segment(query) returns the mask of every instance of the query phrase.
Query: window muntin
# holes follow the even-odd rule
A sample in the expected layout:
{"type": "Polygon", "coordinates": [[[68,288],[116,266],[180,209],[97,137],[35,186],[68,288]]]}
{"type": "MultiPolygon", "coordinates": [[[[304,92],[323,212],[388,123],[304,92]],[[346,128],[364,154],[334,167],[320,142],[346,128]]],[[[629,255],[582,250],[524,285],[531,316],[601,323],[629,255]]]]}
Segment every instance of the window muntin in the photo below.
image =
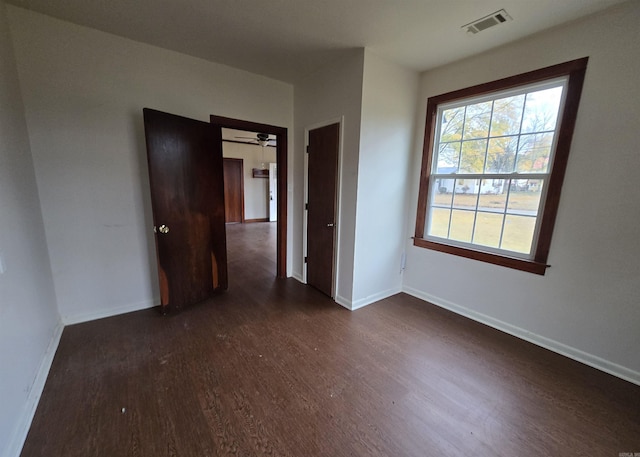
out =
{"type": "Polygon", "coordinates": [[[557,210],[588,59],[583,58],[561,64],[429,98],[427,105],[427,116],[414,245],[544,275],[557,210]]]}
{"type": "Polygon", "coordinates": [[[426,239],[525,258],[533,258],[534,245],[540,226],[541,196],[549,175],[555,145],[556,127],[560,118],[568,78],[564,77],[507,91],[495,93],[490,96],[471,98],[438,106],[436,120],[437,129],[432,148],[437,152],[433,157],[431,175],[435,188],[431,191],[426,223],[426,239]]]}

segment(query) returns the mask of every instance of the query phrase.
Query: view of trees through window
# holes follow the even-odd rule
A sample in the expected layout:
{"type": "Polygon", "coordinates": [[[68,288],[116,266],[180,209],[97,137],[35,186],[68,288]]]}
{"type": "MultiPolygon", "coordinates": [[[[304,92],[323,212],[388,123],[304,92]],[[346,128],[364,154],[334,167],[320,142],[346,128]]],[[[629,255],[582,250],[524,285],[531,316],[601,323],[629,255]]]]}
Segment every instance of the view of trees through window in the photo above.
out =
{"type": "Polygon", "coordinates": [[[426,106],[425,131],[418,197],[414,245],[419,247],[541,275],[545,275],[558,206],[589,57],[578,59],[429,97],[426,106]]]}
{"type": "Polygon", "coordinates": [[[526,258],[531,256],[541,209],[541,198],[550,172],[556,127],[566,80],[562,79],[531,87],[495,94],[490,98],[465,100],[439,106],[433,148],[436,153],[432,159],[429,210],[426,215],[427,238],[434,237],[513,253],[526,258]]]}

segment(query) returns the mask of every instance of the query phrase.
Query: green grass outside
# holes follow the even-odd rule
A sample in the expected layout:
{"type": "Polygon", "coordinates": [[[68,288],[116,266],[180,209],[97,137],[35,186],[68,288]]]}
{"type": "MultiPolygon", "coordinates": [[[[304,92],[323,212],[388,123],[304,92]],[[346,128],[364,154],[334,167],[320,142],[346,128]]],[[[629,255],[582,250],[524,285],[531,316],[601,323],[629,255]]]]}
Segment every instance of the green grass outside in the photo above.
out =
{"type": "MultiPolygon", "coordinates": [[[[462,206],[470,208],[475,208],[477,199],[479,198],[478,207],[500,208],[504,208],[507,200],[507,193],[494,195],[484,194],[479,196],[476,194],[446,194],[436,193],[433,201],[437,205],[444,205],[449,206],[453,198],[454,206],[462,206]]],[[[509,209],[520,210],[529,210],[536,211],[540,200],[540,192],[511,192],[509,198],[509,209]]]]}
{"type": "MultiPolygon", "coordinates": [[[[477,212],[477,218],[474,229],[475,211],[468,211],[456,209],[451,210],[444,208],[433,208],[428,233],[433,236],[446,238],[449,232],[449,239],[523,253],[529,253],[535,226],[535,218],[526,216],[481,212],[477,212]],[[503,229],[504,218],[504,230],[500,245],[500,235],[503,229]],[[451,217],[451,223],[449,229],[449,221],[451,217]]],[[[454,207],[475,209],[477,199],[479,198],[478,206],[483,207],[500,209],[504,208],[507,200],[507,195],[466,195],[436,194],[434,203],[449,206],[453,200],[454,207]]],[[[540,194],[536,192],[511,192],[508,210],[528,210],[535,211],[539,205],[540,194]]]]}

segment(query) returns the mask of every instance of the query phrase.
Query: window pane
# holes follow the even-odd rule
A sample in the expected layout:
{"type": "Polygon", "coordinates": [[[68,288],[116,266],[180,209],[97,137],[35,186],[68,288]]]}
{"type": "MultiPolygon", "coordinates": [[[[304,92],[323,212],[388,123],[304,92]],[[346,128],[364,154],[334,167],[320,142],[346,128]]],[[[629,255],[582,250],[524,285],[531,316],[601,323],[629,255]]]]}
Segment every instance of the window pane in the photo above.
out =
{"type": "Polygon", "coordinates": [[[481,173],[483,172],[487,140],[474,140],[470,141],[462,141],[462,150],[459,171],[461,173],[481,173]]]}
{"type": "Polygon", "coordinates": [[[486,162],[486,173],[512,173],[514,170],[514,166],[517,148],[518,148],[518,136],[514,137],[509,137],[493,138],[489,140],[486,162]]]}
{"type": "Polygon", "coordinates": [[[543,180],[513,180],[511,187],[507,209],[508,213],[512,214],[532,216],[537,216],[543,185],[543,180]]]}
{"type": "Polygon", "coordinates": [[[562,92],[562,87],[557,87],[529,93],[526,98],[522,128],[522,133],[529,133],[547,131],[555,129],[562,92]]]}
{"type": "Polygon", "coordinates": [[[508,180],[502,180],[486,179],[481,182],[478,208],[479,211],[496,212],[504,213],[507,199],[507,186],[508,180]]]}
{"type": "Polygon", "coordinates": [[[449,222],[451,212],[449,209],[437,208],[432,208],[431,212],[431,216],[428,222],[428,235],[433,236],[445,238],[449,237],[448,236],[449,222]]]}
{"type": "Polygon", "coordinates": [[[521,135],[518,152],[517,167],[517,172],[536,173],[548,173],[549,161],[554,134],[555,133],[551,132],[550,133],[521,135]]]}
{"type": "Polygon", "coordinates": [[[431,193],[431,197],[432,205],[441,207],[445,207],[450,208],[452,203],[453,193],[455,185],[455,179],[440,178],[436,178],[433,184],[431,193]]]}
{"type": "Polygon", "coordinates": [[[530,253],[535,226],[536,218],[532,217],[511,215],[507,215],[505,221],[502,239],[501,248],[512,251],[526,254],[530,253]]]}
{"type": "Polygon", "coordinates": [[[477,198],[478,186],[475,179],[457,179],[455,185],[455,193],[453,199],[453,207],[459,209],[470,209],[475,210],[477,202],[477,198]]]}
{"type": "Polygon", "coordinates": [[[453,210],[451,216],[451,223],[449,237],[451,239],[466,242],[471,242],[472,234],[475,212],[471,211],[457,210],[453,210]]]}
{"type": "Polygon", "coordinates": [[[443,143],[439,144],[438,151],[436,173],[450,173],[457,172],[460,156],[461,142],[455,142],[453,143],[443,143]]]}
{"type": "Polygon", "coordinates": [[[440,136],[439,141],[442,142],[461,141],[462,137],[464,121],[465,106],[456,108],[444,110],[442,114],[442,121],[440,131],[440,136]]]}
{"type": "Polygon", "coordinates": [[[467,106],[464,125],[464,132],[463,139],[482,138],[488,137],[489,125],[491,119],[492,101],[488,101],[467,106]]]}
{"type": "Polygon", "coordinates": [[[491,131],[490,135],[493,137],[507,135],[518,134],[519,132],[523,109],[524,105],[525,95],[521,95],[499,99],[494,102],[493,114],[491,124],[491,131]]]}
{"type": "Polygon", "coordinates": [[[500,244],[500,236],[502,229],[504,214],[499,214],[482,212],[478,212],[476,219],[473,242],[480,245],[498,248],[500,244]]]}

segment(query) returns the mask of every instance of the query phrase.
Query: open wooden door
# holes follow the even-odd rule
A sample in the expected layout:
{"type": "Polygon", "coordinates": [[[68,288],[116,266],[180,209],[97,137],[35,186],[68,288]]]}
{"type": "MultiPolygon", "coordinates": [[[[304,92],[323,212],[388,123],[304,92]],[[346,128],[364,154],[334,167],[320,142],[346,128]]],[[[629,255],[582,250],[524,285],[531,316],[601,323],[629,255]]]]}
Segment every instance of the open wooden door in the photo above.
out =
{"type": "Polygon", "coordinates": [[[207,123],[145,108],[144,118],[155,234],[156,241],[162,312],[176,310],[211,297],[216,291],[226,289],[228,284],[223,179],[222,143],[220,130],[207,123]]]}
{"type": "Polygon", "coordinates": [[[337,181],[338,172],[339,138],[340,125],[336,123],[309,131],[308,160],[308,195],[307,240],[307,283],[333,298],[334,257],[336,225],[337,181]]]}

